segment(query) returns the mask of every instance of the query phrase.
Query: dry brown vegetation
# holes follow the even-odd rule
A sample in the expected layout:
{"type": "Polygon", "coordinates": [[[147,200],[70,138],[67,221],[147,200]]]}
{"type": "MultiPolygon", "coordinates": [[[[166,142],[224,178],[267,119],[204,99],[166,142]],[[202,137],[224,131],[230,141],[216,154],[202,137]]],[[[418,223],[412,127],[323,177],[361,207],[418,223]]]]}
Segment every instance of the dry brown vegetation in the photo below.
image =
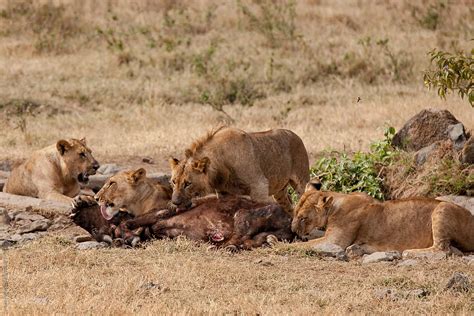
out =
{"type": "MultiPolygon", "coordinates": [[[[400,127],[408,118],[427,107],[448,109],[471,130],[474,125],[474,115],[468,103],[452,95],[445,102],[423,87],[422,72],[429,66],[428,51],[435,48],[451,51],[471,49],[474,30],[474,9],[471,1],[340,1],[316,0],[296,1],[186,1],[0,0],[0,159],[22,159],[34,150],[64,138],[85,136],[99,161],[138,166],[143,156],[152,156],[157,163],[146,168],[168,171],[166,160],[169,155],[179,155],[192,138],[223,122],[251,131],[282,127],[291,129],[300,135],[313,159],[324,149],[365,150],[370,142],[380,138],[386,125],[400,127]]],[[[221,252],[209,252],[188,243],[156,242],[144,249],[126,251],[117,249],[77,252],[65,237],[48,237],[40,241],[9,251],[10,313],[139,313],[198,313],[345,313],[349,312],[434,313],[473,313],[473,293],[454,293],[441,291],[443,282],[454,270],[465,271],[473,277],[471,269],[459,260],[422,264],[412,268],[402,268],[384,264],[367,266],[323,260],[299,254],[281,254],[274,250],[260,250],[232,256],[221,252]],[[373,297],[372,290],[384,286],[399,288],[426,288],[431,292],[427,297],[379,301],[373,297]],[[148,281],[158,285],[147,288],[148,281]]]]}

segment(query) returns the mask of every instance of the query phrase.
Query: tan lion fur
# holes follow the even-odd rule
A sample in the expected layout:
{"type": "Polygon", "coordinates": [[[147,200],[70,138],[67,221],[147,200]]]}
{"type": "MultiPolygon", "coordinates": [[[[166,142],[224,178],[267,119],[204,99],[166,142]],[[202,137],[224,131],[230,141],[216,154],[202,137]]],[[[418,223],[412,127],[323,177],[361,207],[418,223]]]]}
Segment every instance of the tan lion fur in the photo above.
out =
{"type": "Polygon", "coordinates": [[[308,242],[295,244],[296,247],[312,248],[327,243],[336,244],[344,249],[353,244],[359,245],[367,253],[379,251],[404,251],[404,257],[419,253],[436,252],[451,252],[450,246],[456,247],[463,251],[474,251],[474,216],[467,210],[454,204],[427,198],[413,198],[383,202],[376,202],[364,201],[358,196],[329,192],[310,190],[304,194],[302,200],[295,209],[295,216],[292,223],[292,230],[299,235],[303,235],[308,231],[317,227],[326,229],[325,236],[308,242]]]}
{"type": "Polygon", "coordinates": [[[166,208],[171,198],[171,192],[168,188],[161,185],[153,183],[150,179],[146,178],[146,173],[145,169],[141,168],[133,171],[127,171],[121,172],[111,177],[104,185],[95,197],[100,206],[108,207],[109,215],[116,214],[119,210],[123,210],[135,216],[140,216],[152,210],[156,209],[160,210],[166,208]]]}
{"type": "Polygon", "coordinates": [[[236,128],[220,127],[194,142],[185,152],[185,158],[181,161],[174,158],[170,159],[170,164],[172,171],[172,179],[173,193],[172,202],[180,208],[190,208],[192,198],[214,193],[227,193],[237,195],[249,195],[253,200],[261,202],[272,202],[271,195],[289,212],[292,207],[287,192],[288,185],[292,186],[298,194],[302,194],[305,186],[309,179],[309,166],[308,155],[302,140],[295,134],[288,130],[281,129],[252,133],[247,133],[236,128]]]}
{"type": "Polygon", "coordinates": [[[86,181],[89,175],[95,174],[99,165],[92,155],[92,151],[87,147],[85,139],[70,139],[68,140],[60,140],[55,144],[34,152],[30,158],[12,170],[11,174],[4,187],[3,191],[8,193],[66,202],[72,202],[72,198],[80,193],[80,180],[86,181]]]}

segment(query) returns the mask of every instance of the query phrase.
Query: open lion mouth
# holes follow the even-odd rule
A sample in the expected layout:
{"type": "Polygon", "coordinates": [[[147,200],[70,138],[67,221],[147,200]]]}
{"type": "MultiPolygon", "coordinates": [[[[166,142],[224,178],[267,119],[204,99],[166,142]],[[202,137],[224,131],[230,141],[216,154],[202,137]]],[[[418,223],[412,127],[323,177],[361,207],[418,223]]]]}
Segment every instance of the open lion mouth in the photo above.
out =
{"type": "Polygon", "coordinates": [[[81,183],[87,184],[89,180],[89,174],[86,172],[82,172],[84,173],[80,173],[77,177],[78,181],[81,183]]]}

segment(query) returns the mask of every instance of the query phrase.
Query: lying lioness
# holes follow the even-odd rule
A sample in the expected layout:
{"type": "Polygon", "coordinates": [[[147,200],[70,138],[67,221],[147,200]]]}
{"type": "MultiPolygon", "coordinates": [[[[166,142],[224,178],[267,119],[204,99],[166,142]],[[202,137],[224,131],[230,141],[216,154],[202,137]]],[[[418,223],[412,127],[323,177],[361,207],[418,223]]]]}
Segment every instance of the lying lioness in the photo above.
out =
{"type": "Polygon", "coordinates": [[[454,204],[427,198],[413,198],[401,200],[361,204],[360,197],[315,190],[309,190],[303,196],[302,201],[295,209],[295,216],[292,223],[292,231],[301,236],[315,228],[322,228],[326,230],[325,236],[305,243],[293,244],[297,247],[315,247],[327,243],[336,244],[344,249],[353,244],[360,246],[367,253],[395,250],[404,251],[404,256],[434,252],[442,252],[449,253],[451,245],[463,251],[474,251],[474,216],[467,210],[454,204]]]}
{"type": "Polygon", "coordinates": [[[59,140],[56,144],[34,152],[30,158],[13,170],[4,187],[3,191],[8,193],[66,202],[71,202],[75,196],[80,193],[80,183],[87,183],[90,175],[95,174],[100,165],[94,158],[91,151],[86,145],[85,139],[71,139],[67,140],[59,140]]]}
{"type": "MultiPolygon", "coordinates": [[[[218,246],[246,249],[257,247],[279,240],[291,240],[293,236],[291,229],[291,217],[278,205],[274,204],[268,205],[255,202],[246,197],[230,196],[211,196],[194,200],[192,208],[188,211],[180,212],[163,208],[170,199],[162,194],[159,186],[147,185],[147,180],[142,178],[145,174],[143,168],[136,171],[127,172],[114,176],[107,182],[96,196],[100,205],[91,205],[92,201],[87,198],[79,197],[75,199],[76,206],[71,213],[74,222],[88,231],[98,240],[110,240],[109,236],[104,235],[112,234],[111,238],[127,236],[136,241],[135,235],[131,231],[143,232],[139,228],[146,228],[152,237],[159,238],[173,238],[183,235],[192,240],[210,242],[218,246]],[[134,219],[128,220],[118,225],[111,222],[120,209],[138,215],[134,219]],[[132,206],[132,212],[126,209],[132,206]]],[[[140,235],[143,239],[150,236],[140,235]]]]}

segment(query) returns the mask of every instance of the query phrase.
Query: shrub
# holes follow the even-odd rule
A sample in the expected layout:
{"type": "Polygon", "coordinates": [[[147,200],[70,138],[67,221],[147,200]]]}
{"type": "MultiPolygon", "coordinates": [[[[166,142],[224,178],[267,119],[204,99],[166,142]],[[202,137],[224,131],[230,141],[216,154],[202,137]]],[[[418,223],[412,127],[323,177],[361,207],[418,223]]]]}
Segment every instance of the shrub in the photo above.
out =
{"type": "Polygon", "coordinates": [[[470,56],[460,52],[456,54],[452,54],[447,52],[439,51],[435,49],[428,53],[431,57],[431,64],[434,65],[434,69],[426,70],[424,76],[424,82],[427,87],[432,88],[437,88],[438,95],[443,99],[445,99],[447,93],[457,91],[462,100],[466,95],[469,103],[474,107],[474,49],[471,49],[470,56]]]}
{"type": "Polygon", "coordinates": [[[383,180],[379,173],[382,167],[390,164],[393,158],[397,153],[391,144],[395,131],[394,127],[390,127],[385,130],[384,134],[385,138],[381,141],[373,143],[368,153],[362,152],[357,152],[352,155],[341,152],[332,152],[329,157],[320,158],[313,166],[310,170],[311,177],[319,177],[322,183],[322,189],[327,190],[347,193],[358,191],[365,192],[374,197],[380,199],[384,199],[383,184],[383,180]]]}

